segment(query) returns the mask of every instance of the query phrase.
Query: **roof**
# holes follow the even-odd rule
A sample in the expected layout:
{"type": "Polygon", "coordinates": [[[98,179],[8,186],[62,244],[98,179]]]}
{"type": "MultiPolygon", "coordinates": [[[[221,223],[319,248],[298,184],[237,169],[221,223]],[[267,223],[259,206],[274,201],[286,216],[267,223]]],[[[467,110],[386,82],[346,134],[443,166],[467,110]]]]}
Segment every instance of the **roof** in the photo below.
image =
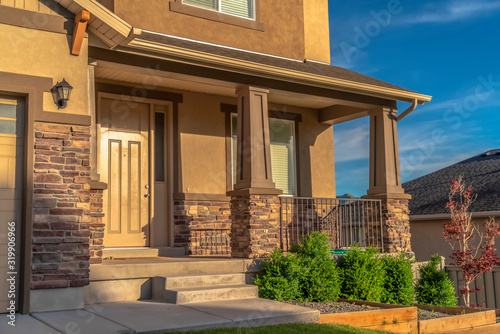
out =
{"type": "Polygon", "coordinates": [[[143,30],[140,36],[143,39],[173,46],[212,54],[247,61],[274,66],[307,73],[322,75],[334,78],[382,87],[395,89],[408,92],[417,93],[412,91],[368,76],[343,68],[323,63],[315,62],[306,62],[252,52],[195,41],[182,38],[154,33],[143,30]]]}
{"type": "Polygon", "coordinates": [[[423,103],[430,101],[432,97],[414,92],[347,69],[315,62],[304,62],[255,53],[201,42],[186,40],[152,32],[147,32],[132,26],[95,0],[54,0],[74,14],[84,9],[92,13],[87,27],[91,33],[102,41],[111,49],[134,53],[138,50],[154,56],[161,56],[174,61],[216,69],[227,70],[247,75],[252,75],[333,90],[359,94],[394,100],[423,103]]]}
{"type": "Polygon", "coordinates": [[[448,214],[449,210],[444,207],[448,201],[448,195],[451,181],[463,174],[463,179],[466,186],[470,186],[477,195],[477,199],[472,204],[470,208],[471,212],[485,212],[500,211],[500,149],[497,149],[488,151],[429,174],[403,184],[404,191],[412,195],[409,206],[411,215],[423,215],[448,214]]]}

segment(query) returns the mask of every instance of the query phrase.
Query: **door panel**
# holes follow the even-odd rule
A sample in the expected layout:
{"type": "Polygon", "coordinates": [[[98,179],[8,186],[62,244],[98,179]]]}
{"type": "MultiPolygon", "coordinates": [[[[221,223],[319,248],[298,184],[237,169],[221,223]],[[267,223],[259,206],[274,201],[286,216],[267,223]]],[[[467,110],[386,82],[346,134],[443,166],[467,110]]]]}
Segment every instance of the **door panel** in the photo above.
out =
{"type": "Polygon", "coordinates": [[[16,306],[18,305],[17,298],[19,294],[20,245],[20,241],[22,221],[22,200],[24,159],[24,100],[0,95],[0,279],[2,283],[0,285],[0,313],[5,312],[10,300],[8,294],[8,285],[6,279],[12,275],[8,272],[16,272],[16,306]],[[8,248],[9,244],[8,233],[8,222],[15,222],[15,268],[8,267],[8,248]]]}
{"type": "Polygon", "coordinates": [[[103,202],[105,210],[105,227],[104,243],[105,247],[118,247],[149,246],[150,228],[149,197],[144,195],[149,192],[149,104],[139,103],[132,103],[113,99],[103,98],[101,102],[100,118],[101,135],[100,170],[103,181],[108,183],[108,189],[104,191],[103,202]]]}

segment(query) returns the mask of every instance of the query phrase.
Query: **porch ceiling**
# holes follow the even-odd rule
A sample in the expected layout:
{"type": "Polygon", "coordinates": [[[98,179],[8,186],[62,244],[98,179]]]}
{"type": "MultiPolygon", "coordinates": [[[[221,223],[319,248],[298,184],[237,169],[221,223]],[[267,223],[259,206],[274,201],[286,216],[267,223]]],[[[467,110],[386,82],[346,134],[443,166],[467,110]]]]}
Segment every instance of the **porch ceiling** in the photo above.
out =
{"type": "MultiPolygon", "coordinates": [[[[137,85],[150,88],[163,88],[176,91],[187,91],[231,97],[236,97],[235,89],[241,84],[225,81],[205,78],[182,74],[174,73],[152,69],[109,62],[99,60],[95,69],[95,78],[137,85]]],[[[297,93],[274,89],[270,89],[268,97],[268,102],[315,109],[320,109],[344,103],[344,101],[318,96],[297,93]]]]}

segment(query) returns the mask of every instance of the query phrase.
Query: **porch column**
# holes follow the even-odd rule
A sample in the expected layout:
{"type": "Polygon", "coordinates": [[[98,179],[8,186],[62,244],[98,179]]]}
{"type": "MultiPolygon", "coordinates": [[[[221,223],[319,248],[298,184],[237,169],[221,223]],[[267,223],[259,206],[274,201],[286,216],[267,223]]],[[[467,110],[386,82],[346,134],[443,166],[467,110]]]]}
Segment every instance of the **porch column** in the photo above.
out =
{"type": "Polygon", "coordinates": [[[227,192],[231,199],[231,215],[232,225],[231,230],[232,256],[240,258],[254,258],[263,257],[278,247],[280,243],[280,225],[279,214],[280,204],[278,195],[283,193],[276,189],[272,179],[270,149],[268,111],[267,99],[268,89],[251,86],[243,86],[238,88],[236,92],[238,101],[237,142],[237,176],[233,191],[227,192]]]}
{"type": "Polygon", "coordinates": [[[370,111],[370,164],[369,187],[367,194],[364,198],[377,199],[381,199],[382,203],[382,221],[384,249],[389,252],[411,252],[409,214],[408,204],[411,196],[405,193],[401,185],[401,179],[396,119],[397,109],[389,107],[381,107],[370,111]]]}

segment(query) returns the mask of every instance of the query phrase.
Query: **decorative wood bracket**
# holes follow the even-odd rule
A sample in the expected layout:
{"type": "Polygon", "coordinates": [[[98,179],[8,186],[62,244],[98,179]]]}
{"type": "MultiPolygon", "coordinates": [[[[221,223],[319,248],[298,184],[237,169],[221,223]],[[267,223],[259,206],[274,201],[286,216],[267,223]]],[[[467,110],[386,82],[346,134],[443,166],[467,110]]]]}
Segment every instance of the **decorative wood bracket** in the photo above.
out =
{"type": "Polygon", "coordinates": [[[77,56],[81,53],[80,52],[87,25],[90,18],[90,12],[82,9],[75,15],[73,36],[71,54],[77,56]]]}

